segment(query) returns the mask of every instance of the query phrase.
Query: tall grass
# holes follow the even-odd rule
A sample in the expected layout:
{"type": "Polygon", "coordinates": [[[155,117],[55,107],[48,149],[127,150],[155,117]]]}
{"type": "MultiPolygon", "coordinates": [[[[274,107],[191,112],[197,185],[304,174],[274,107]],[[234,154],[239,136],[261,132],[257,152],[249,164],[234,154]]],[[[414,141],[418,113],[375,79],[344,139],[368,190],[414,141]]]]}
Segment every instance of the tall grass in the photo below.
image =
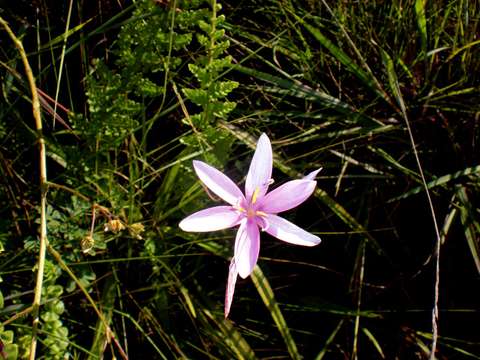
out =
{"type": "Polygon", "coordinates": [[[480,358],[480,339],[474,330],[479,319],[477,285],[480,270],[478,205],[479,177],[479,5],[473,1],[411,1],[326,2],[283,1],[203,2],[193,0],[117,2],[66,2],[61,6],[45,1],[5,5],[1,14],[23,44],[38,87],[46,151],[47,184],[39,183],[38,134],[31,114],[32,96],[19,53],[5,31],[0,32],[2,91],[0,111],[0,322],[1,358],[29,358],[31,341],[38,337],[37,358],[248,358],[361,358],[480,358]],[[323,166],[313,198],[287,216],[297,224],[322,237],[322,244],[314,248],[294,248],[263,234],[259,264],[250,278],[238,281],[230,318],[223,319],[223,299],[235,232],[195,234],[181,232],[177,223],[186,215],[218,201],[201,187],[190,164],[196,158],[218,167],[241,185],[260,133],[268,133],[274,150],[274,180],[279,184],[323,166]],[[41,294],[35,290],[42,214],[39,195],[43,189],[46,199],[45,217],[48,240],[41,294]],[[39,300],[39,325],[35,331],[31,326],[39,300]],[[436,235],[432,212],[439,228],[436,235]]]}

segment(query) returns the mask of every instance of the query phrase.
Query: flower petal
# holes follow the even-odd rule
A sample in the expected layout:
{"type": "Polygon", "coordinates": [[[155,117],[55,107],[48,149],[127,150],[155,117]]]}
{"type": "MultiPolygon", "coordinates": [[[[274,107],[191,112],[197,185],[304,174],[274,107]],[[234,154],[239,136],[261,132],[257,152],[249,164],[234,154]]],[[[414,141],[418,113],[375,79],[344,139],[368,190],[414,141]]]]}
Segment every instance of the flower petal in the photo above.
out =
{"type": "Polygon", "coordinates": [[[286,242],[298,245],[307,246],[313,246],[318,244],[322,241],[320,238],[302,229],[296,225],[278,216],[269,214],[267,217],[268,226],[265,230],[266,232],[279,239],[286,242]]]}
{"type": "Polygon", "coordinates": [[[226,290],[225,297],[225,305],[224,312],[225,318],[227,318],[229,314],[233,298],[235,287],[236,282],[238,274],[238,270],[237,270],[234,258],[232,258],[229,268],[229,272],[228,277],[226,290]]]}
{"type": "Polygon", "coordinates": [[[291,209],[297,206],[306,200],[313,192],[316,185],[316,181],[299,179],[301,180],[293,180],[284,184],[270,192],[262,199],[260,201],[258,205],[258,209],[267,213],[277,213],[291,209]]]}
{"type": "Polygon", "coordinates": [[[221,172],[213,167],[203,162],[194,159],[193,165],[199,179],[213,192],[229,204],[234,205],[238,205],[239,199],[243,199],[244,197],[241,191],[233,181],[221,172]]]}
{"type": "Polygon", "coordinates": [[[257,143],[256,150],[252,159],[246,179],[245,188],[245,195],[248,202],[252,202],[252,197],[256,192],[254,200],[261,199],[267,191],[271,177],[272,171],[272,150],[269,138],[266,134],[262,134],[257,143]]]}
{"type": "Polygon", "coordinates": [[[239,223],[243,215],[230,206],[218,206],[205,209],[192,214],[181,221],[179,226],[182,230],[190,232],[202,232],[215,231],[232,227],[239,224],[239,223]]]}
{"type": "Polygon", "coordinates": [[[258,259],[260,243],[260,235],[258,227],[255,221],[251,219],[243,219],[241,222],[236,236],[234,256],[236,265],[239,275],[243,278],[249,277],[258,259]]]}
{"type": "Polygon", "coordinates": [[[323,168],[320,168],[316,170],[311,172],[304,177],[303,180],[315,180],[315,179],[317,175],[323,168]]]}

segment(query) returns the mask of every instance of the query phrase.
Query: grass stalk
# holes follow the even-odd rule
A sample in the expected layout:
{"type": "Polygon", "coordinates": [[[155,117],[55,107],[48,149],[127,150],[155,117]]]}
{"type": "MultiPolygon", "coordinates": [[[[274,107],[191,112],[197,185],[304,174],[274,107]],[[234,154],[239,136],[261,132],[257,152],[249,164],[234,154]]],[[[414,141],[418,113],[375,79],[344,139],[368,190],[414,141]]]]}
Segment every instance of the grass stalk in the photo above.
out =
{"type": "Polygon", "coordinates": [[[103,324],[106,338],[113,341],[116,347],[119,352],[122,359],[129,360],[127,355],[121,346],[112,329],[110,328],[109,323],[103,314],[98,308],[89,293],[78,278],[70,269],[65,263],[62,259],[60,254],[51,246],[47,243],[48,250],[58,263],[63,270],[67,272],[67,273],[76,284],[85,296],[99,318],[103,324]]]}
{"type": "Polygon", "coordinates": [[[35,359],[37,340],[37,336],[39,321],[39,311],[41,300],[45,262],[46,249],[47,243],[46,208],[47,180],[46,157],[46,150],[42,127],[42,123],[40,111],[40,104],[34,76],[22,43],[13,32],[6,21],[0,15],[0,22],[6,31],[18,50],[23,63],[31,92],[32,108],[33,116],[37,133],[39,152],[40,174],[39,178],[40,192],[40,243],[36,282],[34,293],[34,299],[32,305],[32,313],[33,317],[32,328],[32,336],[30,348],[30,360],[35,359]]]}
{"type": "Polygon", "coordinates": [[[57,113],[57,107],[60,88],[61,81],[62,77],[65,54],[68,36],[71,16],[73,4],[73,0],[70,0],[66,22],[65,32],[64,34],[64,38],[60,60],[59,74],[58,77],[56,89],[54,106],[53,115],[53,124],[55,124],[55,116],[57,113]]]}
{"type": "Polygon", "coordinates": [[[392,59],[390,57],[384,50],[381,50],[383,60],[386,66],[391,89],[397,101],[401,111],[401,115],[405,122],[416,163],[418,168],[427,199],[433,222],[436,238],[435,253],[435,269],[434,292],[432,315],[432,341],[430,351],[429,359],[434,360],[438,337],[438,324],[439,312],[438,308],[439,296],[440,270],[440,250],[442,241],[433,203],[418,152],[416,146],[406,108],[394,68],[392,59]]]}
{"type": "Polygon", "coordinates": [[[364,279],[365,269],[365,244],[363,241],[360,246],[359,253],[360,259],[358,279],[357,302],[357,314],[355,317],[354,330],[353,347],[351,359],[354,360],[358,359],[358,342],[360,323],[360,313],[362,301],[362,287],[364,279]]]}

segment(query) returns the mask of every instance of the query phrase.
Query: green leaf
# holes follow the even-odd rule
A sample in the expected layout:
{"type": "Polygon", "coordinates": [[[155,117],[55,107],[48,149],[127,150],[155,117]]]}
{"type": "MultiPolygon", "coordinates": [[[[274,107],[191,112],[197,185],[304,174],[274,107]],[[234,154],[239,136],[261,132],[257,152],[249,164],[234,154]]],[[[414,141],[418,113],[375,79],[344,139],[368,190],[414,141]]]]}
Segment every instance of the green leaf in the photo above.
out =
{"type": "Polygon", "coordinates": [[[386,98],[385,93],[378,88],[377,83],[373,77],[373,75],[365,71],[352,60],[343,50],[338,47],[324,35],[318,28],[314,27],[307,23],[301,18],[295,15],[294,15],[298,22],[300,22],[320,43],[324,47],[341,63],[345,66],[348,71],[349,71],[367,86],[372,91],[377,94],[380,98],[385,99],[388,103],[388,98],[386,98]]]}
{"type": "Polygon", "coordinates": [[[209,102],[209,98],[208,93],[206,90],[200,89],[184,89],[186,88],[182,89],[182,90],[184,94],[188,99],[194,103],[199,106],[206,107],[209,102]]]}
{"type": "MultiPolygon", "coordinates": [[[[470,167],[466,168],[453,173],[441,176],[431,181],[426,184],[428,189],[444,185],[452,181],[465,176],[471,175],[480,174],[480,165],[476,165],[478,166],[470,167]]],[[[419,193],[425,190],[424,186],[418,186],[399,196],[388,200],[388,202],[392,202],[407,198],[411,196],[419,193]]]]}
{"type": "Polygon", "coordinates": [[[315,358],[315,360],[322,360],[325,356],[327,352],[329,346],[334,340],[338,332],[341,328],[344,322],[344,318],[340,320],[335,328],[327,339],[323,348],[318,354],[315,358]]]}
{"type": "Polygon", "coordinates": [[[7,344],[9,344],[13,342],[14,336],[14,332],[11,330],[1,331],[1,328],[0,330],[0,340],[7,344]]]}
{"type": "Polygon", "coordinates": [[[212,314],[209,310],[203,309],[204,314],[212,321],[214,322],[221,332],[222,338],[230,348],[235,354],[237,359],[257,359],[253,350],[245,339],[237,329],[228,319],[219,319],[212,314]]]}
{"type": "Polygon", "coordinates": [[[4,347],[4,351],[7,356],[5,360],[16,360],[18,357],[18,345],[16,344],[6,344],[4,347]]]}
{"type": "Polygon", "coordinates": [[[273,84],[279,87],[279,88],[287,90],[289,94],[296,97],[310,100],[328,108],[332,108],[340,113],[352,116],[356,116],[360,118],[364,118],[364,116],[348,104],[326,93],[319,90],[315,90],[299,82],[283,78],[260,71],[248,68],[241,65],[233,65],[233,69],[243,73],[273,84]]]}
{"type": "Polygon", "coordinates": [[[91,18],[86,21],[70,29],[58,36],[54,38],[40,47],[40,50],[48,50],[58,44],[59,45],[63,43],[65,39],[66,39],[72,35],[79,31],[87,25],[93,18],[91,18]]]}
{"type": "Polygon", "coordinates": [[[375,337],[367,328],[363,327],[362,326],[362,330],[363,332],[374,346],[377,351],[379,355],[382,359],[385,359],[385,356],[383,351],[378,340],[375,337]]]}
{"type": "Polygon", "coordinates": [[[256,288],[266,307],[270,313],[275,323],[287,346],[287,349],[292,359],[302,359],[295,342],[290,332],[289,328],[277,303],[272,289],[268,281],[263,274],[263,273],[258,265],[256,265],[251,275],[251,278],[256,288]]]}
{"type": "Polygon", "coordinates": [[[424,57],[427,52],[427,38],[428,40],[427,31],[427,22],[425,12],[426,14],[426,9],[427,0],[415,0],[415,6],[414,6],[418,29],[420,33],[422,51],[424,57]]]}
{"type": "Polygon", "coordinates": [[[400,88],[398,81],[398,78],[395,71],[394,64],[391,58],[387,52],[380,48],[382,59],[386,68],[390,87],[393,94],[404,116],[406,115],[406,108],[400,88]]]}
{"type": "Polygon", "coordinates": [[[472,207],[471,203],[467,194],[467,189],[463,186],[458,186],[456,194],[461,203],[460,211],[460,215],[461,221],[463,226],[469,249],[474,261],[477,270],[480,275],[480,245],[479,241],[480,229],[480,222],[476,219],[478,219],[478,213],[475,208],[472,207]]]}

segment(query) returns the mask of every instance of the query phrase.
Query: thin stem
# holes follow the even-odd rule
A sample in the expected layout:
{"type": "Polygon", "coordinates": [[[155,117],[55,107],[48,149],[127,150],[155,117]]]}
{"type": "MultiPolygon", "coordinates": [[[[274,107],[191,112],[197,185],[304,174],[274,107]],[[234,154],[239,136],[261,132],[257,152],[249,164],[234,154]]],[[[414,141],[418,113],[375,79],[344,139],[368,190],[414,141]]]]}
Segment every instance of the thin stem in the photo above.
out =
{"type": "Polygon", "coordinates": [[[434,254],[436,260],[435,265],[434,299],[434,301],[432,312],[432,341],[430,353],[430,360],[434,360],[435,358],[436,347],[438,338],[438,319],[439,315],[438,311],[440,272],[440,250],[442,241],[431,196],[429,190],[429,186],[426,181],[422,166],[416,146],[406,109],[394,68],[393,62],[389,55],[382,49],[380,49],[387,69],[390,85],[401,111],[401,114],[405,122],[409,137],[413,152],[420,175],[422,184],[427,197],[436,236],[436,242],[434,254]]]}
{"type": "Polygon", "coordinates": [[[67,42],[68,36],[68,31],[70,26],[70,22],[73,4],[73,0],[70,0],[70,1],[67,18],[66,22],[66,26],[65,30],[61,56],[60,61],[59,74],[57,82],[55,97],[53,116],[53,124],[55,124],[55,120],[57,112],[57,107],[59,94],[60,86],[63,70],[64,61],[67,42]]]}
{"type": "Polygon", "coordinates": [[[83,293],[85,296],[100,320],[104,324],[107,339],[113,341],[119,352],[122,359],[128,360],[128,357],[118,341],[113,331],[110,327],[108,322],[103,314],[96,305],[95,302],[81,282],[65,263],[61,257],[61,256],[52,246],[48,244],[48,250],[52,256],[53,256],[60,266],[72,279],[83,293]]]}
{"type": "Polygon", "coordinates": [[[217,4],[216,0],[211,0],[212,11],[211,18],[210,39],[210,43],[207,52],[208,62],[206,67],[208,74],[208,87],[207,85],[208,100],[206,106],[204,110],[204,114],[205,124],[212,120],[210,117],[211,105],[211,99],[212,85],[214,80],[212,74],[212,70],[211,66],[214,59],[215,39],[216,26],[217,18],[217,4]]]}
{"type": "Polygon", "coordinates": [[[392,101],[389,95],[386,93],[381,84],[375,76],[373,72],[359,50],[358,49],[355,44],[350,37],[348,33],[335,14],[329,6],[325,0],[322,0],[323,5],[325,6],[332,17],[334,18],[342,33],[359,59],[360,60],[360,64],[369,74],[375,85],[386,101],[394,108],[396,107],[392,101]]]}
{"type": "Polygon", "coordinates": [[[358,284],[357,307],[357,314],[355,319],[354,330],[353,349],[351,359],[358,360],[358,337],[360,322],[360,313],[362,297],[362,287],[364,279],[365,267],[365,242],[362,242],[361,247],[361,252],[360,266],[358,278],[358,284]]]}
{"type": "Polygon", "coordinates": [[[32,328],[32,336],[30,350],[30,359],[34,360],[36,352],[38,326],[39,322],[39,311],[41,300],[45,262],[45,258],[47,242],[46,209],[47,179],[45,142],[43,137],[41,116],[40,111],[40,104],[36,85],[32,70],[28,61],[26,53],[20,40],[15,35],[5,20],[0,15],[0,22],[14,43],[21,57],[29,84],[32,98],[32,110],[36,128],[39,148],[40,170],[40,219],[40,244],[37,275],[34,293],[34,299],[32,305],[32,313],[33,317],[32,328]]]}
{"type": "Polygon", "coordinates": [[[64,185],[51,182],[48,182],[48,187],[51,188],[57,188],[64,191],[68,192],[78,197],[87,202],[92,202],[92,200],[88,197],[84,195],[76,190],[68,187],[64,185]]]}
{"type": "Polygon", "coordinates": [[[422,181],[423,186],[426,194],[434,226],[436,237],[436,242],[434,256],[435,254],[435,272],[434,295],[434,302],[432,312],[432,341],[429,359],[431,360],[435,360],[435,355],[438,337],[438,323],[439,313],[438,309],[439,295],[440,269],[440,251],[442,242],[438,224],[436,218],[435,211],[429,190],[418,153],[416,149],[416,145],[408,118],[405,105],[401,96],[399,96],[399,103],[403,117],[405,121],[410,140],[417,165],[422,181]]]}
{"type": "Polygon", "coordinates": [[[161,102],[155,115],[150,119],[146,125],[142,138],[141,146],[145,149],[146,144],[147,136],[154,124],[157,117],[156,115],[162,112],[165,104],[167,92],[167,87],[169,78],[171,57],[173,48],[174,30],[176,15],[177,4],[177,0],[174,0],[171,9],[172,17],[170,25],[169,33],[169,37],[168,52],[165,60],[164,67],[165,72],[164,74],[163,89],[163,93],[161,102]]]}
{"type": "Polygon", "coordinates": [[[33,310],[32,305],[21,311],[16,313],[11,317],[2,323],[1,322],[1,326],[5,326],[20,318],[21,318],[32,312],[32,310],[33,310]]]}

